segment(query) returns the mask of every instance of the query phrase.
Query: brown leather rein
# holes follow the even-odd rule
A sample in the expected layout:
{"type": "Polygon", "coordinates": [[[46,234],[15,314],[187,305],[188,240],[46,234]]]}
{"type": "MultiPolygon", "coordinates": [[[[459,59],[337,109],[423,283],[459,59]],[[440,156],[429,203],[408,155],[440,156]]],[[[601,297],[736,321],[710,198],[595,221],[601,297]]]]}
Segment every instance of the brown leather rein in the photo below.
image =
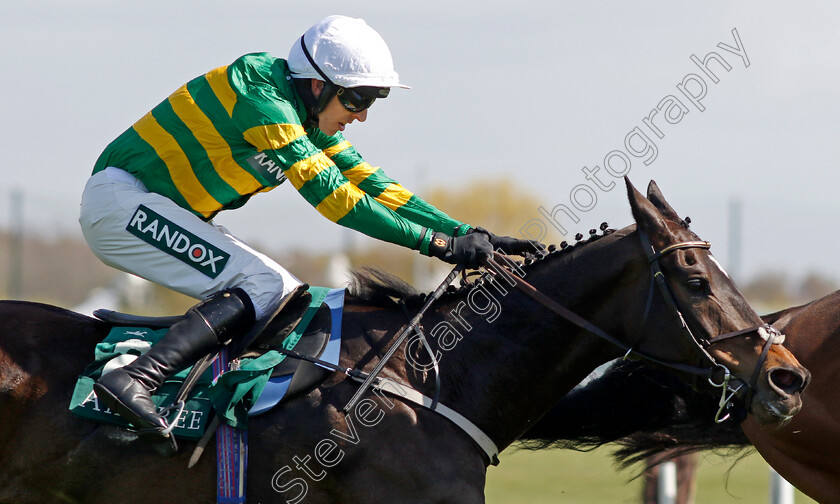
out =
{"type": "Polygon", "coordinates": [[[492,258],[486,259],[485,266],[497,275],[502,275],[509,283],[547,308],[581,328],[609,342],[625,351],[624,359],[633,354],[642,359],[685,373],[700,377],[706,377],[711,386],[721,389],[721,397],[715,421],[719,423],[725,421],[729,416],[728,412],[722,417],[723,412],[731,407],[733,398],[746,386],[747,390],[744,401],[748,408],[763,365],[772,344],[781,342],[782,335],[778,330],[768,324],[760,324],[705,339],[697,338],[688,325],[667,283],[659,263],[660,257],[677,250],[693,248],[709,249],[712,245],[706,241],[690,241],[673,244],[656,252],[646,234],[639,229],[639,234],[651,268],[651,284],[642,325],[644,327],[652,301],[655,283],[680,324],[682,332],[689,338],[708,365],[704,366],[694,366],[682,363],[665,361],[650,355],[637,351],[633,347],[615,338],[593,324],[547,296],[529,283],[499,263],[509,261],[505,256],[496,252],[492,258]],[[714,343],[756,332],[766,341],[752,375],[748,382],[733,376],[730,370],[724,365],[716,361],[706,349],[714,343]],[[723,375],[719,383],[715,382],[713,375],[718,370],[722,371],[723,375]],[[737,387],[733,387],[733,382],[738,382],[737,387]]]}

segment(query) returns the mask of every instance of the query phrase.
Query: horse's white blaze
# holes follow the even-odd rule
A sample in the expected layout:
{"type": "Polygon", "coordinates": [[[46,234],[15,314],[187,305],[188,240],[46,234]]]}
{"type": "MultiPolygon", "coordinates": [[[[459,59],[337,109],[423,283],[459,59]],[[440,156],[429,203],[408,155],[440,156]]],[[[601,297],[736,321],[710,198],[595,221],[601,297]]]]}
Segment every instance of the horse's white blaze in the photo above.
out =
{"type": "Polygon", "coordinates": [[[722,266],[711,253],[709,256],[711,260],[721,271],[725,276],[731,280],[730,276],[722,266]]]}

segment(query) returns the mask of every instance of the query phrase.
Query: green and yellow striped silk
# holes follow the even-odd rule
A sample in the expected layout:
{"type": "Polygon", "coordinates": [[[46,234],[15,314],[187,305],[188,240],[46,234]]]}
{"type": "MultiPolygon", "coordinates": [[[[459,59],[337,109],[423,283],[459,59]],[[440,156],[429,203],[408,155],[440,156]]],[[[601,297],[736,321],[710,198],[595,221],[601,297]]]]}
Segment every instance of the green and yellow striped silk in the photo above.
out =
{"type": "Polygon", "coordinates": [[[111,166],[126,170],[143,182],[150,191],[163,195],[207,221],[221,211],[239,207],[256,193],[270,190],[288,179],[298,192],[324,216],[335,222],[380,239],[428,252],[431,231],[462,234],[469,228],[421,199],[384,174],[381,169],[370,166],[340,133],[329,137],[316,128],[305,131],[302,125],[307,113],[294,89],[286,62],[263,52],[242,56],[228,66],[215,69],[188,82],[159,104],[111,143],[97,160],[94,173],[111,166]]]}

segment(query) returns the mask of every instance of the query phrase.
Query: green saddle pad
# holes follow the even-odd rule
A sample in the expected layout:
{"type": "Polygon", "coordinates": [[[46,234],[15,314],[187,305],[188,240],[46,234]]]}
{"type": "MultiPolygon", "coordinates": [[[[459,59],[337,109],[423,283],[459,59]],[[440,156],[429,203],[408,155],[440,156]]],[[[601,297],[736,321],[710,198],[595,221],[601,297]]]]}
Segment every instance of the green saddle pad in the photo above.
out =
{"type": "MultiPolygon", "coordinates": [[[[114,327],[102,342],[96,345],[94,355],[94,362],[87,366],[83,373],[77,380],[70,406],[70,411],[75,414],[92,420],[128,426],[127,422],[100,403],[93,391],[93,385],[103,373],[126,364],[146,351],[164,336],[168,329],[151,330],[146,328],[126,327],[114,327]]],[[[190,439],[198,439],[203,435],[213,408],[209,398],[209,388],[213,378],[212,373],[209,369],[200,378],[191,397],[186,402],[184,411],[172,432],[177,436],[190,439]]],[[[171,405],[190,369],[187,368],[168,378],[152,397],[155,404],[159,407],[171,405]]]]}
{"type": "MultiPolygon", "coordinates": [[[[270,377],[272,370],[285,359],[285,354],[272,350],[252,359],[241,359],[240,369],[224,373],[217,381],[213,381],[212,367],[203,373],[185,405],[184,411],[172,432],[177,437],[189,439],[199,439],[204,433],[214,410],[229,425],[239,428],[247,428],[248,411],[258,399],[270,377]]],[[[93,390],[93,385],[103,373],[115,368],[124,366],[143,353],[164,336],[168,328],[154,330],[146,328],[130,327],[114,327],[103,341],[95,347],[94,362],[87,366],[77,381],[69,408],[72,413],[91,420],[129,426],[126,421],[100,404],[93,390]]],[[[312,297],[309,307],[294,330],[284,339],[282,346],[287,349],[293,349],[323,301],[329,289],[321,287],[309,287],[312,297]]],[[[152,396],[152,400],[159,408],[171,405],[190,369],[190,366],[167,378],[152,396]]],[[[174,418],[174,410],[168,418],[174,418]]]]}

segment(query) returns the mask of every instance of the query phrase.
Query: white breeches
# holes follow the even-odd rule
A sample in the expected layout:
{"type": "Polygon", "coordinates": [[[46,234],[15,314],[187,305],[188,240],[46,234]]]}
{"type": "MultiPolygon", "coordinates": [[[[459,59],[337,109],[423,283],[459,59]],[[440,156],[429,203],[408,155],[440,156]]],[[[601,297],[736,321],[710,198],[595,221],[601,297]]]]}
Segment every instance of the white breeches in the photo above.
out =
{"type": "Polygon", "coordinates": [[[302,283],[297,278],[270,258],[254,250],[234,236],[224,227],[204,221],[164,196],[149,192],[142,182],[124,170],[110,167],[90,177],[83,192],[79,219],[84,237],[95,254],[107,264],[197,299],[204,299],[223,289],[241,288],[251,297],[258,320],[263,314],[273,312],[281,298],[302,283]]]}

